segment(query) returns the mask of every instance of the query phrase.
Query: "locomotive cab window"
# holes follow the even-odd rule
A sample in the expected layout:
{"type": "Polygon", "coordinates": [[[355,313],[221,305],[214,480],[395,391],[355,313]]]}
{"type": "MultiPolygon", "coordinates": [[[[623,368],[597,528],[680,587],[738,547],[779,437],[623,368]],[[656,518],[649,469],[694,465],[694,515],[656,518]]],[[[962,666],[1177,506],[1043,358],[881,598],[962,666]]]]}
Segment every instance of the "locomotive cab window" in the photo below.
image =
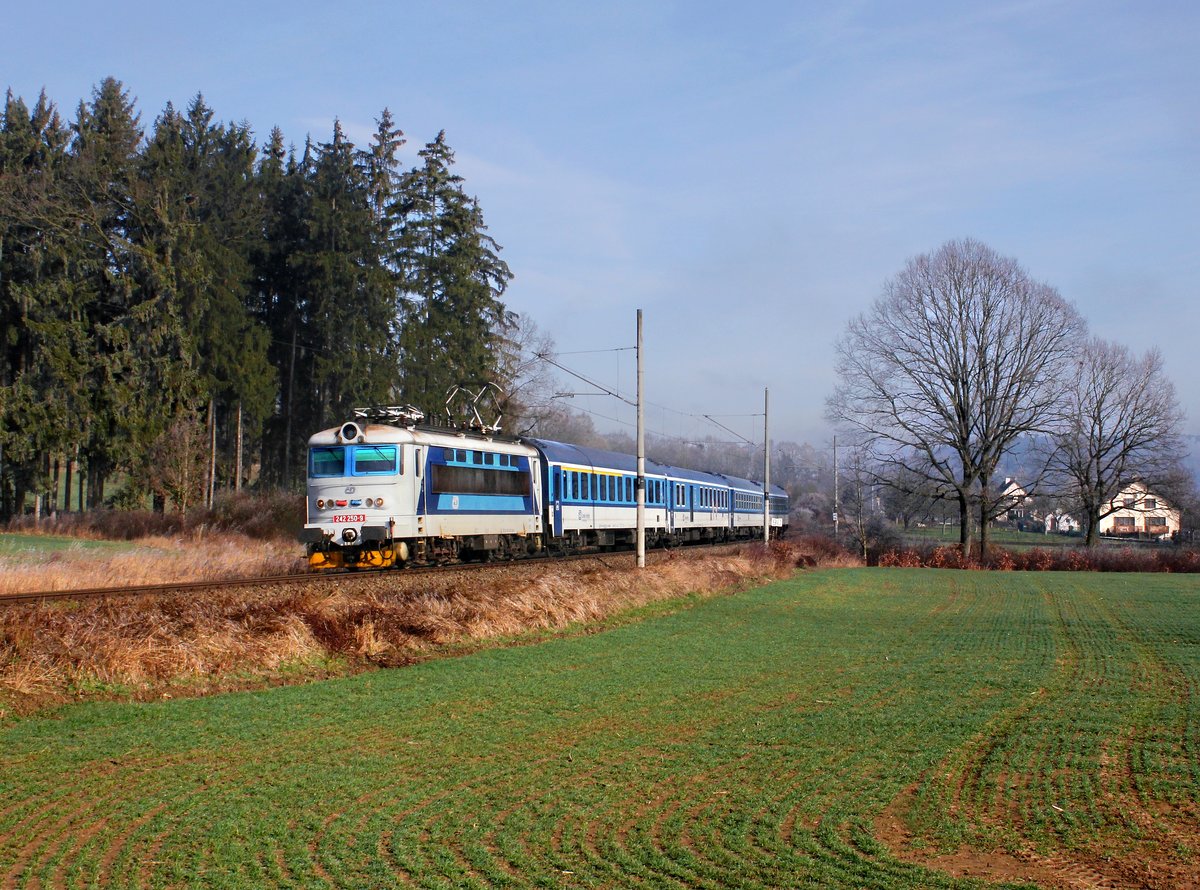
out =
{"type": "Polygon", "coordinates": [[[382,445],[378,446],[357,446],[353,448],[352,469],[352,474],[356,476],[365,475],[393,475],[399,472],[398,457],[398,448],[394,445],[382,445]]]}
{"type": "Polygon", "coordinates": [[[309,478],[333,477],[345,475],[345,449],[343,446],[323,447],[309,449],[309,478]]]}

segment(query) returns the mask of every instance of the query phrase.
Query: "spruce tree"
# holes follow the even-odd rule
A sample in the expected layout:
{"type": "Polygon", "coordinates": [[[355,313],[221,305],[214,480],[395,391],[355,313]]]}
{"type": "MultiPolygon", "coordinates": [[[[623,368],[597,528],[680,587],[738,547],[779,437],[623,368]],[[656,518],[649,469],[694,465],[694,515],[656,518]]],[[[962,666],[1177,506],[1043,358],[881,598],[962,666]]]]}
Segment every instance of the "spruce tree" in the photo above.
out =
{"type": "Polygon", "coordinates": [[[390,277],[382,272],[377,232],[370,204],[369,181],[352,145],[346,138],[338,121],[330,142],[319,145],[305,171],[309,180],[308,229],[304,249],[292,259],[302,277],[297,283],[305,308],[301,344],[308,349],[309,396],[302,402],[309,409],[301,414],[298,404],[296,418],[307,432],[343,419],[354,406],[378,403],[386,399],[394,377],[394,359],[389,341],[393,315],[393,289],[390,277]]]}
{"type": "Polygon", "coordinates": [[[86,340],[79,346],[90,358],[86,379],[88,402],[80,450],[88,472],[88,506],[99,506],[109,474],[128,460],[136,446],[131,434],[145,414],[146,383],[137,351],[143,344],[135,324],[150,313],[140,303],[136,285],[135,246],[130,237],[135,224],[138,152],[144,135],[132,100],[120,82],[110,76],[97,87],[90,103],[80,103],[72,128],[74,135],[69,175],[71,194],[81,223],[78,228],[79,241],[71,272],[82,291],[86,340]]]}
{"type": "Polygon", "coordinates": [[[305,392],[301,332],[305,329],[307,308],[301,285],[302,275],[295,261],[308,242],[307,213],[309,202],[309,185],[299,162],[285,146],[282,131],[276,126],[263,149],[256,176],[257,191],[263,212],[261,234],[253,259],[256,283],[255,313],[268,332],[268,360],[275,370],[279,388],[276,410],[266,421],[261,447],[262,474],[271,482],[289,487],[293,476],[293,451],[304,444],[299,439],[308,433],[294,418],[295,406],[304,402],[297,392],[305,392]]]}
{"type": "MultiPolygon", "coordinates": [[[[175,379],[182,386],[165,389],[162,408],[153,428],[146,431],[151,443],[167,437],[177,416],[199,417],[215,410],[227,422],[218,425],[227,470],[235,464],[236,434],[230,421],[241,408],[244,425],[255,437],[275,395],[274,372],[267,360],[268,333],[252,312],[256,296],[251,255],[261,236],[261,211],[254,179],[255,148],[245,126],[215,124],[212,111],[198,95],[182,116],[169,105],[156,122],[154,135],[144,153],[140,171],[149,199],[136,237],[145,256],[143,291],[161,296],[183,329],[178,355],[159,357],[168,364],[176,362],[175,379]]],[[[140,453],[150,454],[149,441],[140,453]]],[[[140,475],[150,479],[149,466],[140,475]]]]}
{"type": "Polygon", "coordinates": [[[78,335],[78,313],[71,304],[70,286],[64,276],[69,249],[70,216],[62,200],[62,176],[69,134],[55,107],[42,92],[32,111],[9,91],[0,123],[0,515],[7,516],[21,507],[27,493],[46,491],[45,469],[51,460],[69,452],[77,419],[79,369],[72,366],[72,339],[78,335]]]}
{"type": "Polygon", "coordinates": [[[422,162],[402,177],[392,211],[396,267],[400,277],[399,313],[401,318],[400,389],[403,399],[435,415],[443,411],[448,393],[457,385],[477,386],[498,380],[499,374],[496,344],[498,334],[512,325],[501,298],[513,273],[499,256],[501,247],[488,235],[478,203],[464,193],[462,177],[451,171],[455,157],[442,132],[419,152],[422,162]]]}

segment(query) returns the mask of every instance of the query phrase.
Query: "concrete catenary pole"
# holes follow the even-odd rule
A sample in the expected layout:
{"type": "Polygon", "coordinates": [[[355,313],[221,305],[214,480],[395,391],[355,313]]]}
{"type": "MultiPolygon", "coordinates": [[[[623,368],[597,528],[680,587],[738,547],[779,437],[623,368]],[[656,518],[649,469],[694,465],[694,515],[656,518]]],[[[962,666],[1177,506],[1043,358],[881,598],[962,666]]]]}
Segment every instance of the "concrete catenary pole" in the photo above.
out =
{"type": "Polygon", "coordinates": [[[770,485],[770,450],[769,427],[769,388],[764,388],[764,544],[769,544],[770,536],[770,503],[769,499],[770,485]]]}
{"type": "Polygon", "coordinates": [[[637,455],[635,490],[636,514],[636,559],[638,568],[644,568],[646,564],[645,521],[645,497],[646,491],[645,468],[644,400],[643,395],[643,310],[637,309],[637,419],[636,423],[637,455]]]}
{"type": "Polygon", "coordinates": [[[839,477],[838,472],[837,439],[835,434],[833,440],[834,502],[833,512],[834,528],[834,540],[838,541],[839,523],[839,477]]]}

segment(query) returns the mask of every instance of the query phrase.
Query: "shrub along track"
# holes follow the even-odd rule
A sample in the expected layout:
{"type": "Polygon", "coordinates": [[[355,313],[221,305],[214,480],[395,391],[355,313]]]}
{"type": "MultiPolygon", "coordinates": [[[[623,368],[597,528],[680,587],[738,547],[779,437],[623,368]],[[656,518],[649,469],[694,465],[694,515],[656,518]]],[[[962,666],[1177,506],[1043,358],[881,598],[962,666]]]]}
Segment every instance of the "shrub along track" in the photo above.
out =
{"type": "Polygon", "coordinates": [[[1138,819],[1120,819],[1089,783],[1112,782],[1160,823],[1162,806],[1176,808],[1176,825],[1196,798],[1194,686],[1179,686],[1179,676],[1195,677],[1198,623],[1176,580],[1131,579],[1128,604],[1120,600],[1122,579],[897,570],[811,574],[744,595],[655,607],[660,617],[593,635],[271,692],[137,706],[87,705],[11,726],[0,738],[0,887],[50,886],[553,886],[966,888],[977,882],[926,868],[937,851],[972,848],[975,867],[1007,858],[1025,869],[1007,875],[1059,886],[1186,886],[1184,868],[1196,861],[1180,851],[1160,874],[1077,871],[1104,844],[1120,844],[1126,858],[1147,853],[1138,819]],[[892,850],[874,832],[888,812],[907,833],[892,850]],[[1105,778],[1119,761],[1130,766],[1121,779],[1105,778]]]}

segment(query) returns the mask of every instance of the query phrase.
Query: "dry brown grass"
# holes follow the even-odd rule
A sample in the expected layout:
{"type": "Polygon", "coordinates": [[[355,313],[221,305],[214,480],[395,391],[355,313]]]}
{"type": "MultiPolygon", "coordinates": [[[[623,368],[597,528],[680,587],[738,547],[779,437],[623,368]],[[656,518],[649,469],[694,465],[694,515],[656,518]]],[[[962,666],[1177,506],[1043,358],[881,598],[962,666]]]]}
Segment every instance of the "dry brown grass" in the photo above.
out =
{"type": "Polygon", "coordinates": [[[300,571],[304,565],[298,545],[291,541],[250,539],[230,534],[208,534],[173,538],[158,536],[142,538],[128,550],[109,550],[79,547],[49,552],[32,552],[0,557],[0,593],[11,593],[157,584],[179,581],[216,580],[300,571]]]}
{"type": "Polygon", "coordinates": [[[443,652],[458,652],[540,631],[559,632],[569,628],[589,629],[627,609],[691,593],[715,594],[790,575],[798,565],[844,564],[845,556],[806,542],[782,542],[713,551],[654,553],[646,571],[635,570],[632,555],[617,555],[578,562],[511,564],[482,570],[413,575],[397,572],[299,579],[287,588],[233,589],[200,599],[185,594],[51,602],[0,608],[0,709],[26,710],[81,697],[155,697],[166,694],[196,694],[410,663],[443,652]]]}

